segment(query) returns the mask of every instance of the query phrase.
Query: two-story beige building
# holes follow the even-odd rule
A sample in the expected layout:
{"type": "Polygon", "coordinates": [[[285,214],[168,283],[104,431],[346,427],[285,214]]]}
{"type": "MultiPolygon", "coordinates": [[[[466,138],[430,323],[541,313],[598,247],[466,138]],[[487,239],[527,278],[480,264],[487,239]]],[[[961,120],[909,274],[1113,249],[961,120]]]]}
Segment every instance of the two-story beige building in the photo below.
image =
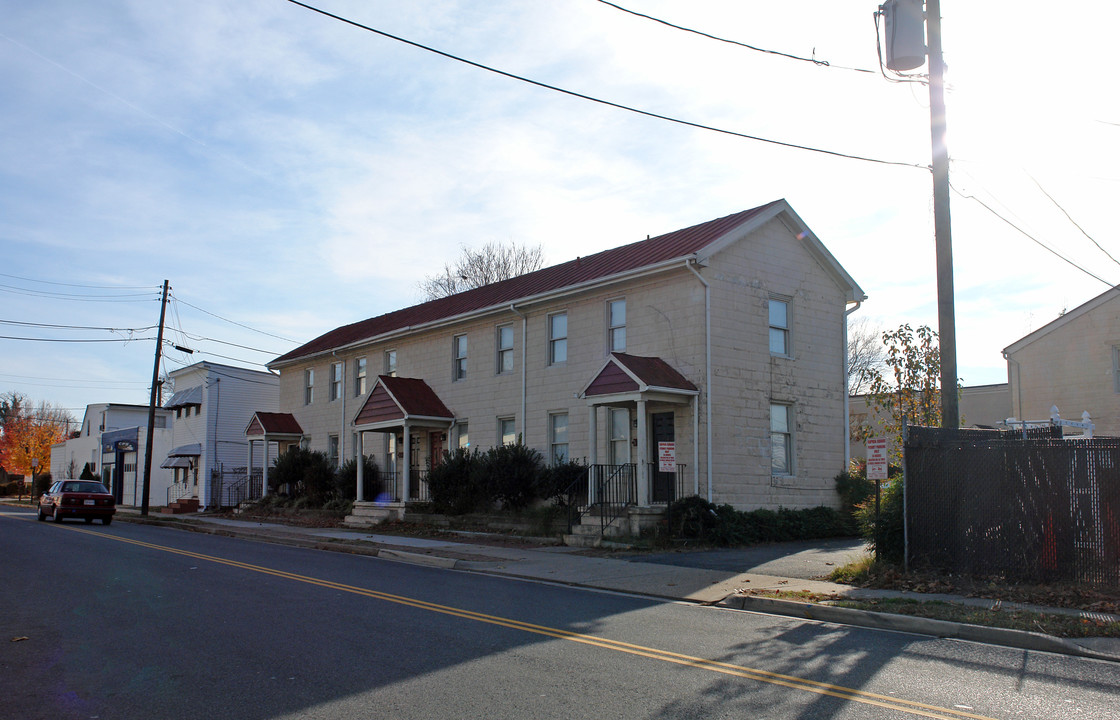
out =
{"type": "Polygon", "coordinates": [[[634,504],[642,508],[666,501],[669,486],[743,509],[836,505],[833,478],[846,464],[846,317],[866,295],[783,199],[756,208],[475,289],[339,327],[270,362],[269,368],[280,372],[280,407],[303,432],[305,444],[341,460],[361,453],[376,458],[391,504],[423,497],[425,471],[449,448],[470,446],[482,449],[520,439],[550,459],[579,459],[601,468],[631,467],[637,480],[634,504]]]}
{"type": "Polygon", "coordinates": [[[1056,406],[1064,419],[1078,421],[1086,411],[1095,427],[1094,435],[1117,436],[1120,432],[1120,289],[1112,288],[1020,339],[1002,350],[1007,363],[1013,417],[1026,421],[1047,421],[1051,415],[1051,408],[1056,406]]]}

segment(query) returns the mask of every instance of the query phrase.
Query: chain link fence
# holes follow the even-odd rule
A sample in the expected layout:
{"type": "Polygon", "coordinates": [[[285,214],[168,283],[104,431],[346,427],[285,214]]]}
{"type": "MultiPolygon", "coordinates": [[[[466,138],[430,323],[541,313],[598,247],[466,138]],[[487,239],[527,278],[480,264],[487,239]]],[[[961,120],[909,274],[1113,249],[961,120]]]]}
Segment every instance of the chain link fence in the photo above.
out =
{"type": "Polygon", "coordinates": [[[936,428],[910,426],[904,445],[907,561],[910,567],[930,566],[945,571],[981,576],[1000,576],[1020,582],[1074,581],[1112,587],[1120,586],[1120,438],[1062,439],[1060,427],[1010,431],[936,428]]]}

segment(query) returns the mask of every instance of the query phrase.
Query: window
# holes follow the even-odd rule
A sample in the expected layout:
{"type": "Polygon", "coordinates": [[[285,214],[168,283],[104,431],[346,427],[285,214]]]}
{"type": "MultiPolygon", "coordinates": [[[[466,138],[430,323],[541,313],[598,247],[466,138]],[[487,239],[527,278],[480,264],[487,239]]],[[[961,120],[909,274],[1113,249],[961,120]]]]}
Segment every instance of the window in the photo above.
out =
{"type": "Polygon", "coordinates": [[[469,449],[470,445],[469,443],[468,424],[467,422],[461,422],[457,424],[456,429],[457,447],[461,449],[469,449]]]}
{"type": "Polygon", "coordinates": [[[791,419],[791,406],[780,404],[771,404],[770,410],[772,472],[773,476],[788,476],[793,474],[793,441],[791,419]]]}
{"type": "Polygon", "coordinates": [[[509,325],[497,327],[497,354],[496,373],[500,374],[512,372],[514,368],[514,350],[513,352],[514,336],[513,327],[509,325]]]}
{"type": "Polygon", "coordinates": [[[557,464],[567,462],[569,455],[568,430],[568,416],[565,412],[549,415],[550,456],[552,462],[557,464]]]}
{"type": "Polygon", "coordinates": [[[354,395],[357,397],[363,396],[366,392],[367,360],[366,356],[355,359],[354,368],[354,381],[354,395]]]}
{"type": "Polygon", "coordinates": [[[615,466],[630,463],[630,426],[629,411],[625,409],[610,409],[609,443],[610,463],[615,466]]]}
{"type": "Polygon", "coordinates": [[[328,435],[328,450],[327,454],[331,464],[337,466],[339,459],[339,435],[328,435]]]}
{"type": "Polygon", "coordinates": [[[467,335],[458,335],[453,338],[453,380],[458,381],[466,378],[467,370],[467,335]]]}
{"type": "Polygon", "coordinates": [[[314,369],[307,369],[305,372],[305,405],[310,405],[313,401],[314,379],[314,369]]]}
{"type": "Polygon", "coordinates": [[[619,299],[608,302],[608,351],[613,352],[626,352],[626,299],[619,299]]]}
{"type": "Polygon", "coordinates": [[[385,352],[385,375],[395,377],[397,374],[397,350],[390,350],[385,352]]]}
{"type": "Polygon", "coordinates": [[[789,355],[788,302],[770,297],[769,304],[769,341],[771,354],[780,355],[789,355]]]}
{"type": "Polygon", "coordinates": [[[332,402],[339,399],[342,395],[343,367],[342,362],[332,363],[330,367],[329,400],[332,402]]]}
{"type": "Polygon", "coordinates": [[[559,313],[548,317],[549,343],[549,365],[567,362],[567,313],[559,313]]]}
{"type": "Polygon", "coordinates": [[[506,446],[516,444],[517,440],[515,421],[513,417],[509,418],[500,418],[498,422],[499,423],[498,434],[501,445],[506,446]]]}

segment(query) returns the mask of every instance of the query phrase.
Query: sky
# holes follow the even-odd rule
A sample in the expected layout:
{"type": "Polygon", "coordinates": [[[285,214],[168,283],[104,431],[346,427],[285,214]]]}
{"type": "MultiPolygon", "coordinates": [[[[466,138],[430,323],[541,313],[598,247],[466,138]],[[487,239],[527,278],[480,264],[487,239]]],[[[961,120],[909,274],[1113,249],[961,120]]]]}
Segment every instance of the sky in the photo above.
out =
{"type": "MultiPolygon", "coordinates": [[[[87,403],[148,403],[161,284],[170,281],[167,341],[194,354],[167,347],[164,372],[203,360],[263,369],[263,363],[331,329],[421,301],[418,282],[469,248],[496,241],[541,246],[550,265],[785,198],[869,296],[853,317],[881,330],[937,323],[928,89],[921,83],[887,81],[879,71],[873,2],[806,0],[798,4],[696,0],[620,0],[621,7],[761,50],[685,32],[597,1],[317,0],[308,4],[390,35],[517,76],[605,101],[786,145],[671,123],[512,79],[320,14],[286,0],[151,2],[147,0],[0,0],[0,388],[82,414],[87,403]]],[[[1001,349],[1120,281],[1120,242],[1111,216],[1120,186],[1120,95],[1105,73],[1120,12],[1115,4],[1031,14],[1021,3],[941,2],[946,64],[958,370],[965,386],[1007,381],[1001,349]]]]}

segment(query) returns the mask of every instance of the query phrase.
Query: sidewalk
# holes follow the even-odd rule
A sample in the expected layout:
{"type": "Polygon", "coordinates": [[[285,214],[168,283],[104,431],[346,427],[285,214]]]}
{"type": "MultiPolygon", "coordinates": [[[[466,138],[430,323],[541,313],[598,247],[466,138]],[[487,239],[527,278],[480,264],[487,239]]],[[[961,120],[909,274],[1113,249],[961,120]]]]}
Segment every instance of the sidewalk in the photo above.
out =
{"type": "MultiPolygon", "coordinates": [[[[502,576],[558,583],[807,619],[950,638],[1120,662],[1120,638],[1062,639],[1043,634],[834,607],[827,605],[756,597],[745,594],[746,589],[761,590],[801,591],[859,599],[896,597],[950,602],[990,608],[991,600],[940,594],[926,594],[856,588],[830,582],[642,562],[634,560],[588,556],[582,549],[556,545],[527,548],[485,544],[486,535],[461,533],[461,541],[375,534],[366,530],[309,528],[198,515],[159,516],[149,520],[122,508],[117,517],[125,522],[140,522],[324,550],[365,554],[387,559],[502,576]]],[[[1022,609],[1120,621],[1118,616],[1072,610],[1002,603],[1003,610],[1022,609]]]]}

